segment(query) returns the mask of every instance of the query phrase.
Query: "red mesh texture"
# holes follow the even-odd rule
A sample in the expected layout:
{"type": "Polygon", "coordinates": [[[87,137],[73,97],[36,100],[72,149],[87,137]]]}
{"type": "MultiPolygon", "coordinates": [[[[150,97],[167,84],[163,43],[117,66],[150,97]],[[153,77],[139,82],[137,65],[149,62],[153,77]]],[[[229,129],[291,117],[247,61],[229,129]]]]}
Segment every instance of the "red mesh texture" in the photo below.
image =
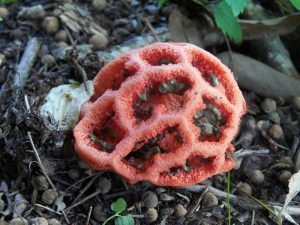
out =
{"type": "Polygon", "coordinates": [[[112,170],[120,174],[129,182],[148,181],[154,184],[165,186],[181,186],[195,184],[215,174],[230,170],[234,165],[232,140],[236,134],[238,129],[240,118],[245,112],[245,102],[230,70],[211,54],[191,44],[179,43],[157,43],[127,53],[105,66],[94,79],[95,94],[89,103],[82,108],[82,118],[74,130],[76,152],[95,170],[112,170]]]}

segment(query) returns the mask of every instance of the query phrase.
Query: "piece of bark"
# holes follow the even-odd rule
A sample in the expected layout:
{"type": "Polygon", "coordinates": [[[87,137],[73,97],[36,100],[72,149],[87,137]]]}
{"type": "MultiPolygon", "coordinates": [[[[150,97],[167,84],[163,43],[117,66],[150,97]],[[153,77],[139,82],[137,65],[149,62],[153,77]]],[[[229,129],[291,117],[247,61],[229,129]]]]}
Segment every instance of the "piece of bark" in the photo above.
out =
{"type": "MultiPolygon", "coordinates": [[[[298,72],[293,63],[291,59],[288,51],[281,40],[279,36],[275,35],[277,36],[265,37],[259,39],[250,41],[250,44],[254,50],[256,55],[264,62],[271,66],[277,70],[287,75],[291,76],[300,77],[298,72]]],[[[250,19],[262,19],[262,20],[267,18],[264,8],[260,4],[256,3],[250,2],[246,8],[244,16],[250,19]]]]}
{"type": "Polygon", "coordinates": [[[32,38],[27,44],[27,45],[23,54],[20,62],[17,66],[15,75],[14,76],[14,86],[20,88],[22,88],[24,85],[34,64],[39,50],[41,45],[37,38],[32,38]]]}
{"type": "Polygon", "coordinates": [[[232,53],[233,62],[234,68],[232,68],[229,52],[224,52],[216,56],[224,63],[230,67],[235,73],[239,86],[248,90],[253,91],[263,96],[275,98],[279,96],[286,98],[288,98],[296,96],[300,96],[300,80],[294,77],[290,76],[286,76],[282,73],[278,71],[259,61],[241,54],[236,53],[232,53]]]}

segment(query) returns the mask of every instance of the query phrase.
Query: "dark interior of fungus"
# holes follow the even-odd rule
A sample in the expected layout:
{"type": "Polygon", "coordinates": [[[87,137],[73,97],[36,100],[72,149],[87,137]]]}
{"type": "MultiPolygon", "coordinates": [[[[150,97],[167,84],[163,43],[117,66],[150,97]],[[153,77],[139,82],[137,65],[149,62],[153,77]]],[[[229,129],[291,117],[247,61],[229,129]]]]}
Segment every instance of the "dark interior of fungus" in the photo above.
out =
{"type": "Polygon", "coordinates": [[[133,105],[134,112],[134,116],[136,117],[138,125],[142,121],[144,121],[148,119],[152,116],[152,112],[155,105],[162,104],[166,106],[169,110],[174,111],[182,107],[183,105],[183,94],[192,86],[188,82],[181,80],[177,79],[173,79],[168,81],[154,84],[147,87],[147,88],[144,92],[140,93],[133,105]],[[169,98],[163,98],[163,95],[166,95],[170,93],[169,98]],[[168,106],[169,105],[175,106],[173,108],[168,106]],[[170,95],[175,97],[170,97],[170,95]]]}
{"type": "Polygon", "coordinates": [[[116,129],[114,126],[113,118],[115,114],[113,111],[112,113],[108,114],[105,120],[100,126],[96,127],[90,135],[90,138],[97,148],[102,150],[103,151],[108,152],[112,152],[114,149],[117,142],[120,137],[117,137],[117,135],[115,131],[116,129]]]}
{"type": "Polygon", "coordinates": [[[140,141],[136,143],[134,147],[131,151],[124,159],[129,165],[139,170],[143,170],[146,166],[145,165],[150,162],[150,158],[157,154],[164,154],[172,151],[172,150],[176,149],[182,145],[182,137],[179,131],[178,126],[173,126],[165,129],[161,133],[150,139],[146,141],[140,141]]]}
{"type": "Polygon", "coordinates": [[[219,141],[219,140],[221,136],[221,128],[224,124],[225,122],[221,112],[220,111],[216,106],[207,102],[206,104],[206,108],[204,109],[199,110],[193,118],[193,122],[195,126],[196,126],[200,129],[200,133],[199,138],[198,136],[199,141],[211,141],[209,142],[219,141]]]}

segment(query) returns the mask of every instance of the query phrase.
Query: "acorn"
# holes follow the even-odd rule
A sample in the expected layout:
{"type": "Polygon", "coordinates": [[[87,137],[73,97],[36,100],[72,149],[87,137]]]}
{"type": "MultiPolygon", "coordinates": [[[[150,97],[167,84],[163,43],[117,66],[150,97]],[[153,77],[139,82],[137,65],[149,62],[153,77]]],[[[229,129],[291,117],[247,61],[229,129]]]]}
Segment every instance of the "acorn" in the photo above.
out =
{"type": "Polygon", "coordinates": [[[44,55],[41,60],[42,63],[49,68],[53,67],[54,66],[56,62],[55,63],[55,59],[52,55],[48,54],[46,55],[44,55]]]}
{"type": "Polygon", "coordinates": [[[32,179],[32,183],[37,190],[40,191],[45,191],[49,188],[49,184],[45,176],[41,175],[40,175],[38,176],[37,176],[32,179]]]}
{"type": "Polygon", "coordinates": [[[262,111],[268,114],[276,111],[277,107],[277,104],[275,100],[270,98],[265,98],[261,104],[261,107],[262,111]]]}
{"type": "Polygon", "coordinates": [[[293,161],[291,157],[290,156],[287,156],[280,158],[279,161],[281,163],[287,164],[288,165],[293,166],[293,161]]]}
{"type": "Polygon", "coordinates": [[[54,189],[49,189],[45,191],[42,195],[42,201],[45,203],[50,205],[54,203],[54,202],[58,196],[58,192],[54,189]]]}
{"type": "Polygon", "coordinates": [[[9,13],[8,9],[4,7],[0,7],[0,16],[2,19],[6,19],[8,17],[9,13]]]}
{"type": "Polygon", "coordinates": [[[27,220],[23,218],[15,218],[11,220],[9,224],[10,225],[29,225],[29,224],[28,220],[27,220]]]}
{"type": "Polygon", "coordinates": [[[259,185],[263,183],[264,181],[264,175],[261,170],[253,170],[250,174],[250,181],[255,184],[259,185]]]}
{"type": "Polygon", "coordinates": [[[92,213],[94,218],[97,222],[104,222],[106,219],[106,213],[104,213],[102,209],[102,205],[101,204],[97,204],[93,209],[92,213]]]}
{"type": "Polygon", "coordinates": [[[212,207],[218,205],[218,200],[216,196],[212,193],[211,192],[207,192],[203,197],[202,202],[202,206],[203,208],[207,208],[212,207]]]}
{"type": "Polygon", "coordinates": [[[101,11],[106,8],[107,4],[107,1],[105,0],[93,0],[92,5],[95,10],[100,11],[101,11]]]}
{"type": "Polygon", "coordinates": [[[62,30],[58,31],[55,35],[55,40],[58,42],[68,42],[68,36],[66,31],[65,30],[62,30]]]}
{"type": "Polygon", "coordinates": [[[97,181],[98,186],[97,186],[101,191],[102,194],[105,194],[109,192],[111,188],[112,184],[111,186],[111,182],[110,179],[109,179],[105,177],[99,177],[98,182],[97,181]]]}
{"type": "Polygon", "coordinates": [[[280,125],[275,124],[271,126],[268,132],[271,138],[276,139],[281,139],[284,135],[283,131],[280,125]]]}
{"type": "Polygon", "coordinates": [[[147,208],[155,208],[158,204],[158,199],[157,195],[153,192],[152,191],[149,191],[145,192],[142,196],[142,198],[143,206],[147,208]]]}
{"type": "Polygon", "coordinates": [[[144,217],[145,215],[145,219],[147,223],[151,223],[157,220],[158,216],[158,214],[156,210],[157,209],[151,208],[149,208],[145,214],[144,217]]]}
{"type": "Polygon", "coordinates": [[[48,225],[61,225],[61,224],[57,219],[53,218],[48,220],[48,225]]]}
{"type": "Polygon", "coordinates": [[[46,219],[42,217],[38,217],[34,219],[32,224],[35,225],[48,225],[48,223],[47,219],[46,219]]]}
{"type": "Polygon", "coordinates": [[[54,33],[58,32],[59,28],[60,24],[59,26],[59,21],[57,17],[51,16],[47,16],[49,17],[45,17],[43,21],[43,27],[45,31],[49,34],[56,34],[54,33]]]}
{"type": "Polygon", "coordinates": [[[295,111],[300,112],[300,96],[297,96],[293,98],[291,104],[292,107],[295,111]]]}
{"type": "Polygon", "coordinates": [[[95,34],[89,39],[89,43],[94,46],[92,47],[96,50],[101,50],[105,48],[107,46],[109,42],[107,37],[103,34],[101,33],[97,33],[99,34],[95,34]]]}
{"type": "Polygon", "coordinates": [[[175,207],[175,215],[178,217],[184,217],[187,213],[187,209],[181,204],[177,204],[175,207]]]}
{"type": "Polygon", "coordinates": [[[241,195],[246,195],[244,194],[251,195],[252,195],[252,190],[251,186],[247,183],[239,182],[237,186],[238,186],[238,190],[241,195]]]}
{"type": "Polygon", "coordinates": [[[286,170],[284,171],[280,174],[279,179],[282,183],[282,184],[287,185],[289,184],[289,181],[292,175],[292,173],[290,171],[286,170]]]}
{"type": "Polygon", "coordinates": [[[0,200],[0,211],[3,211],[5,206],[5,202],[1,199],[0,200]]]}

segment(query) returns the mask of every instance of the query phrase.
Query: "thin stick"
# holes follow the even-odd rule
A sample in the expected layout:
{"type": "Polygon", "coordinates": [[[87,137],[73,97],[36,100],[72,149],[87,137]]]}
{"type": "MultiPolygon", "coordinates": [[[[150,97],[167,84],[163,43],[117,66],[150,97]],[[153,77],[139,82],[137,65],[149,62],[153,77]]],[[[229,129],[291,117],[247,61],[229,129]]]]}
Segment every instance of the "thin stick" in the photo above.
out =
{"type": "Polygon", "coordinates": [[[45,167],[43,165],[37,150],[35,146],[30,132],[28,130],[27,135],[29,139],[34,152],[34,153],[39,165],[42,172],[48,181],[52,188],[56,191],[58,190],[56,188],[47,174],[45,167]]]}
{"type": "Polygon", "coordinates": [[[85,225],[89,225],[91,215],[93,207],[91,206],[90,206],[87,218],[87,220],[85,224],[85,225]]]}
{"type": "Polygon", "coordinates": [[[93,193],[89,195],[80,201],[75,204],[70,206],[71,207],[66,208],[65,211],[68,211],[73,208],[80,205],[90,199],[103,192],[99,189],[97,190],[93,193]]]}
{"type": "Polygon", "coordinates": [[[103,174],[103,172],[97,172],[99,173],[95,173],[81,179],[76,182],[70,186],[66,189],[65,189],[64,193],[65,192],[72,188],[78,184],[81,183],[86,180],[94,176],[99,176],[103,174]]]}
{"type": "Polygon", "coordinates": [[[142,18],[142,22],[143,20],[145,22],[147,27],[149,28],[157,42],[161,42],[161,41],[158,35],[157,35],[155,30],[150,22],[147,17],[146,18],[142,18]]]}
{"type": "Polygon", "coordinates": [[[25,94],[24,97],[25,104],[27,112],[29,113],[30,111],[30,106],[27,94],[25,94]]]}
{"type": "Polygon", "coordinates": [[[231,225],[231,212],[230,197],[230,182],[231,184],[230,179],[230,170],[227,174],[227,200],[228,216],[228,225],[231,225]]]}
{"type": "Polygon", "coordinates": [[[45,206],[37,203],[33,205],[44,209],[59,215],[63,215],[61,213],[54,210],[46,206],[45,206]]]}

